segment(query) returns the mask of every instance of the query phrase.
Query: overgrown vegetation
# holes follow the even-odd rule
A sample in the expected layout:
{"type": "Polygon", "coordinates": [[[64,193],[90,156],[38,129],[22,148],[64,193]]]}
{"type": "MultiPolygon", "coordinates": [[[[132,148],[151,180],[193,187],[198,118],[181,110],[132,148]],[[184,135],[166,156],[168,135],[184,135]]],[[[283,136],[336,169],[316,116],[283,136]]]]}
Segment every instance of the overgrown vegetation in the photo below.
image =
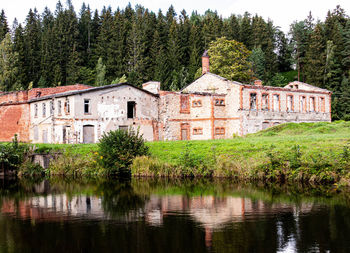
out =
{"type": "Polygon", "coordinates": [[[303,123],[299,124],[293,123],[279,125],[249,136],[227,140],[216,140],[181,142],[160,142],[150,143],[152,158],[138,157],[132,165],[132,171],[134,175],[156,176],[195,177],[199,176],[230,177],[243,180],[276,181],[282,182],[289,181],[307,182],[314,184],[326,184],[337,183],[341,185],[350,185],[350,165],[349,161],[350,129],[350,123],[341,121],[332,123],[303,123]]]}
{"type": "Polygon", "coordinates": [[[0,144],[0,168],[2,171],[7,170],[15,170],[19,169],[19,168],[24,161],[26,156],[29,151],[29,149],[28,145],[18,143],[17,136],[15,135],[12,142],[4,144],[0,144]]]}
{"type": "Polygon", "coordinates": [[[122,130],[111,131],[103,135],[98,144],[98,153],[95,153],[99,156],[97,160],[100,166],[106,170],[106,174],[109,175],[127,176],[130,175],[130,166],[136,156],[145,156],[149,154],[149,149],[146,145],[142,135],[140,135],[138,130],[136,131],[130,127],[128,131],[122,130]]]}
{"type": "MultiPolygon", "coordinates": [[[[145,143],[137,131],[116,131],[104,136],[100,144],[61,145],[55,144],[37,144],[37,150],[64,150],[63,154],[51,162],[49,170],[41,171],[48,175],[61,175],[79,177],[102,177],[114,175],[125,175],[159,177],[174,177],[178,178],[191,177],[228,177],[242,181],[277,182],[304,182],[312,184],[335,184],[336,187],[350,185],[350,122],[340,121],[331,123],[324,122],[316,123],[289,123],[276,126],[251,135],[224,140],[190,141],[165,141],[145,143]]],[[[28,166],[29,170],[21,169],[24,176],[38,173],[38,167],[28,166]]]]}

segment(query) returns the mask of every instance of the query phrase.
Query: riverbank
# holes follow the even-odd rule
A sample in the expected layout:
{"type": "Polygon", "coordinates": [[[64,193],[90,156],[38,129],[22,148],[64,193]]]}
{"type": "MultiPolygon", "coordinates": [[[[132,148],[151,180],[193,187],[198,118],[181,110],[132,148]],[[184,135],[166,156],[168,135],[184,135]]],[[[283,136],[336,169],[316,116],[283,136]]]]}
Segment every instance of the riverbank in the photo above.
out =
{"type": "MultiPolygon", "coordinates": [[[[350,122],[339,121],[330,123],[292,123],[279,125],[251,135],[224,140],[192,141],[163,141],[147,143],[151,156],[137,157],[131,167],[132,176],[169,177],[229,177],[241,180],[249,180],[289,182],[305,182],[313,184],[336,184],[340,186],[350,186],[350,122]]],[[[98,146],[94,144],[64,145],[52,144],[38,144],[39,150],[65,150],[61,159],[54,161],[46,172],[50,174],[90,176],[95,176],[101,174],[96,162],[97,159],[103,159],[98,153],[98,146]]]]}

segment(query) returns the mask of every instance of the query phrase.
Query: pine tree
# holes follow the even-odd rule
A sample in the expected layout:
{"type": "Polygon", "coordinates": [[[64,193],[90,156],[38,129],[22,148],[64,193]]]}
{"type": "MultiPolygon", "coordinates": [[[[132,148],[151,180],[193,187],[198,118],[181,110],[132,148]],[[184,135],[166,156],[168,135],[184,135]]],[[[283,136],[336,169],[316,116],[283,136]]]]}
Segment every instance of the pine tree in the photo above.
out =
{"type": "Polygon", "coordinates": [[[51,81],[54,79],[53,70],[55,66],[56,62],[56,48],[57,50],[56,40],[53,29],[54,25],[54,16],[48,8],[45,9],[42,15],[42,28],[41,51],[41,68],[40,85],[44,85],[45,87],[49,86],[49,87],[55,84],[51,81]]]}
{"type": "Polygon", "coordinates": [[[25,48],[26,54],[26,60],[25,67],[27,73],[27,77],[26,84],[32,82],[36,85],[40,78],[40,68],[41,68],[40,64],[41,54],[40,56],[41,48],[41,28],[40,19],[36,9],[30,9],[26,19],[26,25],[24,31],[25,48]]]}
{"type": "Polygon", "coordinates": [[[249,59],[252,64],[252,69],[256,78],[261,80],[264,79],[266,65],[265,67],[265,55],[261,48],[262,47],[258,47],[253,49],[251,54],[249,57],[249,59]]]}
{"type": "Polygon", "coordinates": [[[27,88],[29,83],[27,83],[28,77],[27,78],[26,63],[26,48],[24,36],[24,32],[21,24],[19,24],[15,31],[14,40],[14,50],[17,54],[18,59],[16,62],[17,74],[17,78],[18,82],[22,84],[24,88],[27,88]]]}
{"type": "Polygon", "coordinates": [[[252,34],[251,19],[250,14],[247,12],[245,12],[243,17],[241,21],[240,32],[240,37],[239,41],[243,43],[248,49],[252,49],[252,34]]]}
{"type": "Polygon", "coordinates": [[[4,39],[6,35],[9,31],[9,29],[6,16],[4,11],[2,8],[0,15],[0,42],[4,39]]]}
{"type": "Polygon", "coordinates": [[[96,74],[95,85],[98,86],[102,86],[106,84],[105,76],[106,72],[106,67],[103,63],[103,61],[101,57],[100,57],[97,63],[96,68],[96,74]]]}
{"type": "Polygon", "coordinates": [[[305,74],[307,82],[315,86],[324,87],[324,77],[326,57],[326,43],[324,40],[324,33],[322,25],[318,23],[315,28],[310,37],[309,44],[306,54],[305,74]]]}
{"type": "Polygon", "coordinates": [[[11,36],[10,33],[7,33],[4,38],[0,44],[0,90],[8,91],[13,90],[17,90],[22,89],[22,87],[17,78],[18,71],[17,64],[18,58],[18,54],[14,51],[14,47],[11,40],[11,36]]]}
{"type": "Polygon", "coordinates": [[[343,31],[343,45],[344,45],[341,53],[342,57],[342,65],[346,73],[346,74],[348,78],[350,75],[350,20],[348,20],[345,27],[343,31]]]}
{"type": "Polygon", "coordinates": [[[288,41],[285,35],[282,31],[277,31],[277,51],[278,49],[277,63],[278,67],[277,67],[279,72],[284,72],[289,71],[291,70],[292,60],[291,51],[289,46],[288,41]]]}

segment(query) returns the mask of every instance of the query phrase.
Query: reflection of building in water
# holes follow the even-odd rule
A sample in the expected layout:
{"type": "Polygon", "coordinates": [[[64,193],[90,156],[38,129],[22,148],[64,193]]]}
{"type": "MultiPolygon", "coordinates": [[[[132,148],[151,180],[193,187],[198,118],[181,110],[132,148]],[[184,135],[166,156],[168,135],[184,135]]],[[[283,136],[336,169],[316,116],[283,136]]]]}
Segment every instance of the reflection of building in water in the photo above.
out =
{"type": "MultiPolygon", "coordinates": [[[[260,200],[256,201],[247,198],[231,197],[198,196],[194,197],[182,196],[183,195],[165,196],[151,195],[149,199],[141,210],[131,210],[120,218],[126,222],[144,219],[151,225],[159,226],[163,224],[163,218],[167,216],[185,214],[191,217],[205,228],[209,232],[231,222],[238,222],[260,216],[273,215],[276,213],[289,212],[293,213],[300,212],[310,212],[314,204],[302,204],[298,207],[290,204],[269,204],[260,200]]],[[[102,204],[103,199],[101,197],[80,195],[69,197],[65,194],[53,194],[49,195],[32,197],[22,201],[8,200],[3,201],[2,205],[1,212],[6,214],[15,215],[25,219],[29,218],[37,220],[64,220],[80,216],[85,218],[96,219],[111,219],[111,212],[114,210],[105,210],[102,204]]]]}
{"type": "Polygon", "coordinates": [[[33,197],[17,203],[14,201],[3,201],[1,213],[13,214],[25,219],[25,218],[29,218],[37,220],[43,219],[44,220],[62,220],[69,219],[69,217],[80,216],[84,216],[92,218],[105,218],[105,215],[101,205],[101,198],[86,196],[77,196],[69,197],[65,194],[58,195],[52,195],[33,197]]]}

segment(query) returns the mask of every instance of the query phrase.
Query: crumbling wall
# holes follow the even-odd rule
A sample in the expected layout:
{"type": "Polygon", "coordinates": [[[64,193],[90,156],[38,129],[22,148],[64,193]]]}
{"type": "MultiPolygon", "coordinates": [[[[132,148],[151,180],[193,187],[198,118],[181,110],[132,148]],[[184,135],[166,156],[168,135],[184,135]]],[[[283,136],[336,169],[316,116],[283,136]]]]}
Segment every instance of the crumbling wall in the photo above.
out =
{"type": "Polygon", "coordinates": [[[25,103],[21,103],[23,104],[18,104],[0,105],[0,141],[6,142],[11,141],[15,134],[19,135],[18,136],[18,140],[24,142],[29,142],[29,105],[25,103]]]}

